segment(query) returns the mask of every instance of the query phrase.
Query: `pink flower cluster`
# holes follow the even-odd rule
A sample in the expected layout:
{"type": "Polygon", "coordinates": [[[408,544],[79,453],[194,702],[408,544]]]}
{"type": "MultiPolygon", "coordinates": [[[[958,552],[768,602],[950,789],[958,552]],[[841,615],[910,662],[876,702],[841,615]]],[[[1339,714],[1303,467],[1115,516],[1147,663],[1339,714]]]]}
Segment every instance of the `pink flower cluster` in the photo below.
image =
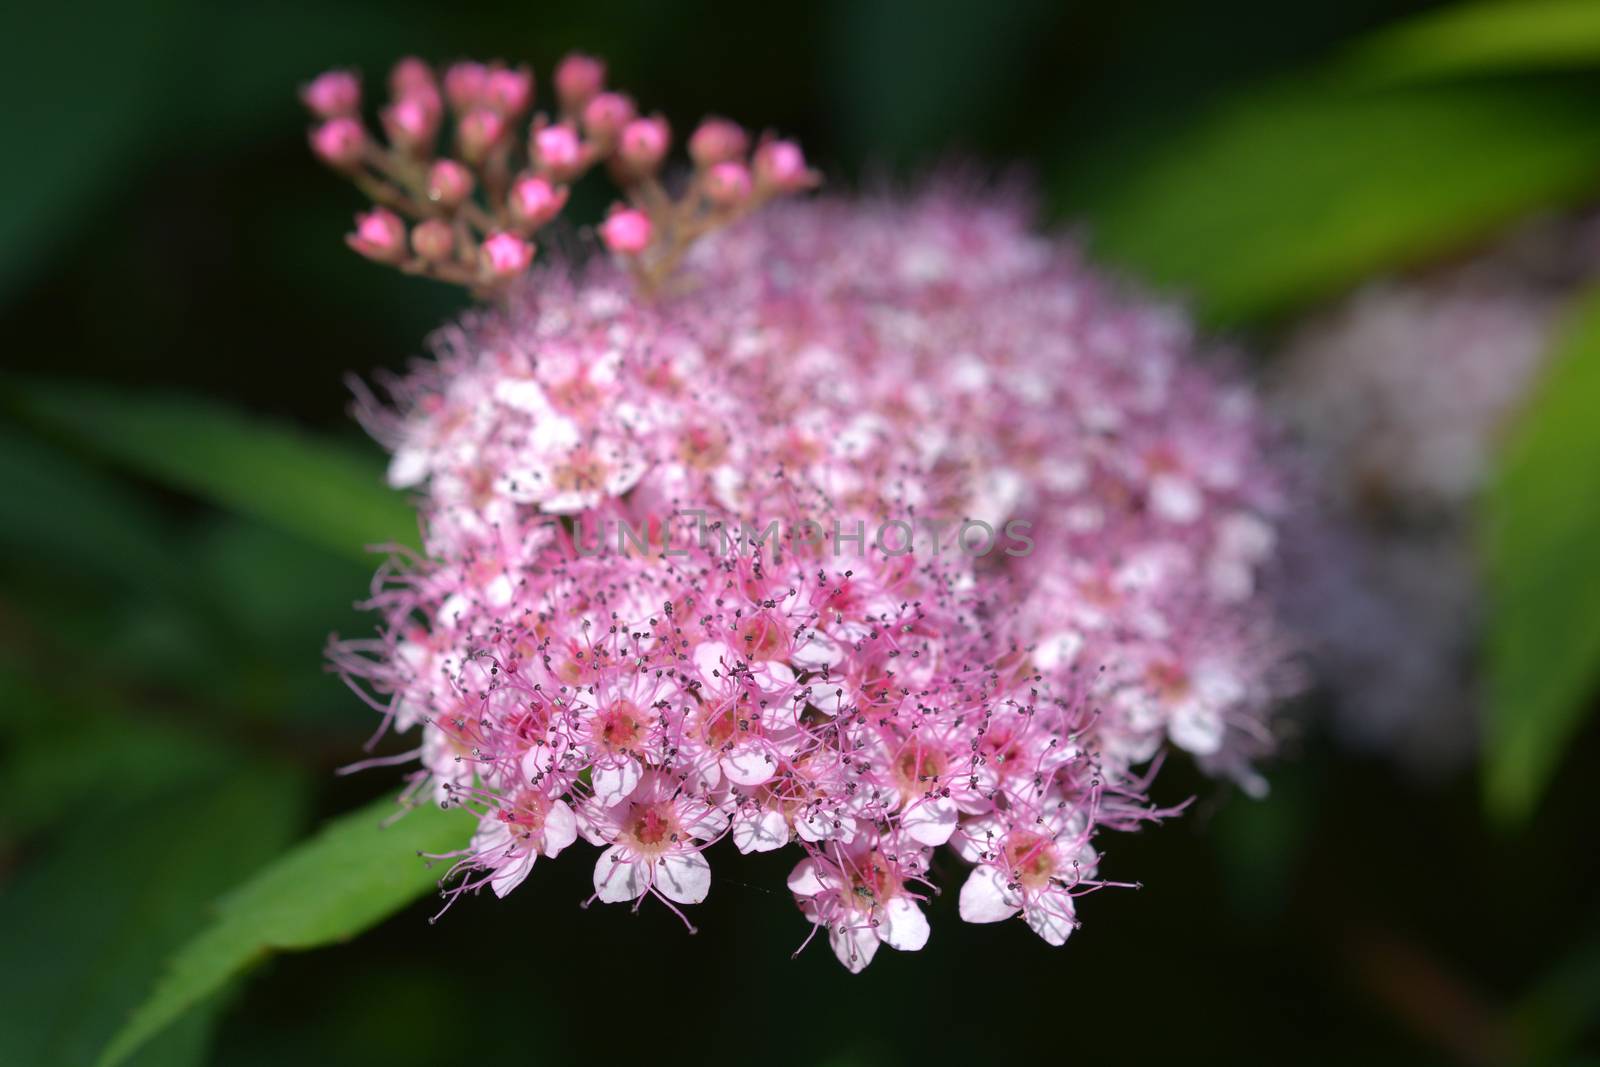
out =
{"type": "Polygon", "coordinates": [[[479,832],[461,854],[451,894],[486,886],[502,896],[580,837],[595,847],[594,897],[607,902],[700,903],[712,882],[707,851],[725,837],[737,851],[796,850],[788,888],[847,968],[861,970],[882,945],[914,951],[927,941],[932,856],[943,845],[972,866],[959,891],[960,916],[979,924],[1020,916],[1044,940],[1060,945],[1077,924],[1077,898],[1101,885],[1096,835],[1166,814],[1144,800],[1144,786],[1168,743],[1251,784],[1250,759],[1271,747],[1267,712],[1283,683],[1283,653],[1263,587],[1282,503],[1254,398],[1211,361],[1202,361],[1182,316],[1126,297],[1083,266],[1070,246],[1034,235],[1013,197],[943,186],[908,199],[827,199],[781,206],[699,244],[686,256],[683,291],[659,302],[640,302],[614,263],[544,274],[436,338],[435,356],[361,405],[365,422],[392,450],[391,482],[420,493],[426,558],[397,560],[380,574],[372,604],[384,618],[378,638],[334,643],[333,660],[403,731],[421,726],[419,789],[479,813],[479,832]],[[601,526],[638,531],[640,546],[600,541],[601,526]],[[982,530],[1028,530],[1003,552],[982,530]]]}
{"type": "Polygon", "coordinates": [[[465,61],[448,66],[441,77],[415,56],[399,61],[389,75],[390,102],[379,113],[384,138],[373,138],[361,120],[361,85],[354,72],[326,71],[302,89],[302,101],[317,121],[309,133],[312,149],[325,163],[349,177],[376,205],[360,215],[346,242],[364,257],[414,273],[469,287],[480,294],[498,291],[528,271],[537,250],[531,236],[555,220],[566,206],[571,183],[602,164],[625,195],[598,230],[606,246],[624,259],[644,289],[660,287],[694,241],[774,198],[811,188],[819,181],[795,143],[766,136],[752,151],[746,131],[726,119],[708,118],[687,141],[694,171],[674,197],[658,178],[672,144],[671,128],[661,115],[640,116],[632,97],[606,88],[603,62],[576,52],[563,59],[553,74],[557,114],[535,113],[522,135],[518,130],[536,100],[532,69],[465,61]],[[447,112],[453,118],[455,158],[436,154],[447,112]]]}

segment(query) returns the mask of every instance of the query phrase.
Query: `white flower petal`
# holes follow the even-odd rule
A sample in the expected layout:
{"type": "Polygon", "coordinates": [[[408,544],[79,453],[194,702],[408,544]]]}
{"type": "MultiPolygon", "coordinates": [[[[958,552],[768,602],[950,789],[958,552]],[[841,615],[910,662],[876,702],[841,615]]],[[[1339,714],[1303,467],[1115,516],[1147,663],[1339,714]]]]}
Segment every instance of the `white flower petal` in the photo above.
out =
{"type": "Polygon", "coordinates": [[[642,769],[637,761],[625,757],[593,765],[591,781],[597,803],[608,808],[625,800],[637,786],[642,776],[642,769]]]}
{"type": "Polygon", "coordinates": [[[860,973],[871,961],[880,943],[875,930],[867,924],[837,924],[829,930],[829,941],[837,957],[851,973],[860,973]]]}
{"type": "Polygon", "coordinates": [[[774,850],[787,844],[790,836],[787,821],[781,812],[769,810],[752,809],[740,813],[734,820],[731,835],[737,849],[742,853],[762,852],[774,850]]]}
{"type": "Polygon", "coordinates": [[[911,898],[903,896],[897,896],[890,899],[881,910],[881,923],[878,933],[881,940],[896,949],[904,951],[915,951],[923,948],[929,937],[929,925],[922,911],[911,898]]]}
{"type": "Polygon", "coordinates": [[[1002,921],[1015,915],[1020,909],[1020,903],[1007,887],[1005,875],[995,867],[985,864],[975,868],[963,886],[959,897],[959,912],[963,920],[972,923],[986,923],[1002,921]]]}
{"type": "Polygon", "coordinates": [[[530,850],[514,857],[498,870],[491,881],[491,888],[497,897],[503,898],[523,882],[531,871],[537,855],[530,850]]]}
{"type": "Polygon", "coordinates": [[[901,816],[901,829],[911,838],[921,844],[934,847],[944,844],[950,839],[957,825],[958,813],[953,799],[940,797],[931,799],[923,798],[914,802],[901,816]]]}
{"type": "Polygon", "coordinates": [[[390,487],[396,489],[410,488],[421,483],[428,475],[432,456],[429,450],[419,447],[402,445],[395,452],[390,462],[387,473],[387,480],[390,487]]]}
{"type": "Polygon", "coordinates": [[[788,888],[796,895],[802,897],[812,897],[825,892],[827,888],[821,876],[817,862],[810,857],[800,861],[789,875],[787,881],[788,888]]]}
{"type": "Polygon", "coordinates": [[[578,833],[576,817],[570,807],[564,801],[555,801],[545,815],[544,828],[544,854],[552,858],[575,841],[578,833]]]}
{"type": "Polygon", "coordinates": [[[1212,755],[1221,749],[1224,736],[1224,725],[1221,717],[1212,706],[1200,700],[1192,699],[1182,702],[1173,712],[1168,727],[1168,733],[1175,745],[1197,755],[1212,755]]]}
{"type": "Polygon", "coordinates": [[[708,894],[711,877],[709,863],[699,851],[669,853],[657,863],[654,884],[657,890],[674,902],[684,904],[694,904],[702,902],[708,894]]]}
{"type": "Polygon", "coordinates": [[[737,745],[721,759],[720,765],[724,774],[735,784],[743,786],[756,786],[770,780],[777,773],[777,762],[767,747],[761,741],[747,741],[737,745]]]}
{"type": "Polygon", "coordinates": [[[1025,921],[1041,938],[1051,945],[1060,946],[1065,942],[1075,926],[1075,906],[1072,898],[1065,890],[1053,889],[1040,894],[1025,908],[1025,921]]]}
{"type": "Polygon", "coordinates": [[[647,861],[636,859],[625,859],[621,846],[614,845],[602,852],[596,863],[594,874],[594,885],[598,899],[610,903],[617,903],[635,900],[643,896],[649,887],[649,865],[647,861]]]}

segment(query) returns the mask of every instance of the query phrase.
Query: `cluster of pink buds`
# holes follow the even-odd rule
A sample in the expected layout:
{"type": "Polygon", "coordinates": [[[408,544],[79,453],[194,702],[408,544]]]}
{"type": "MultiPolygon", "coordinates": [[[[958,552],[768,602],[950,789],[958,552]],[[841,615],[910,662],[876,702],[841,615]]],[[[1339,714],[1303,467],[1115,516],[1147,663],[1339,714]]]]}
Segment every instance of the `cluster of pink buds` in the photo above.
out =
{"type": "Polygon", "coordinates": [[[642,290],[658,292],[695,241],[776,197],[811,189],[819,182],[796,143],[765,136],[753,148],[747,131],[727,119],[709,118],[688,139],[693,171],[683,183],[663,181],[663,170],[672,142],[671,128],[661,115],[641,115],[630,96],[606,88],[603,62],[576,52],[563,59],[554,70],[555,113],[533,112],[535,81],[531,68],[463,61],[449,66],[441,77],[415,56],[401,60],[389,74],[389,101],[379,114],[383,137],[374,137],[361,119],[361,85],[354,72],[326,71],[302,89],[302,100],[318,121],[310,132],[311,147],[325,163],[349,177],[373,202],[346,240],[360,255],[413,273],[468,287],[480,296],[499,291],[528,270],[536,254],[535,234],[562,214],[573,182],[602,165],[624,195],[598,229],[605,246],[625,261],[642,290]],[[454,154],[439,151],[448,112],[454,154]]]}

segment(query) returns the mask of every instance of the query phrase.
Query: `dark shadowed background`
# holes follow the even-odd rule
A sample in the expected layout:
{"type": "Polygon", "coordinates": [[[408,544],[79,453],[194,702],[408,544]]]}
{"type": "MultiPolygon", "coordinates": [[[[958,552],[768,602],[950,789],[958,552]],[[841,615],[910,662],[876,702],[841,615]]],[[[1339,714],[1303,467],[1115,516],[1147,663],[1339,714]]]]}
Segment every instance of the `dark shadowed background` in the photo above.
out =
{"type": "MultiPolygon", "coordinates": [[[[541,75],[574,46],[606,56],[614,79],[683,130],[708,111],[797,136],[836,187],[912,180],[941,163],[1027,171],[1050,221],[1076,227],[1107,262],[1191,303],[1208,325],[1263,353],[1296,316],[1378,272],[1404,270],[1472,249],[1523,216],[1582,202],[1600,187],[1600,46],[1578,3],[1542,3],[1545,31],[1518,23],[1417,44],[1393,29],[1441,5],[1370,0],[1077,2],[587,3],[147,3],[16,4],[3,18],[0,198],[0,797],[0,1063],[89,1064],[221,895],[328,818],[397,789],[393,770],[335,777],[375,726],[374,716],[322,668],[327,632],[357,633],[372,567],[360,518],[346,528],[293,510],[323,468],[297,466],[296,441],[335,451],[343,472],[376,485],[382,457],[349,420],[346,376],[402,366],[465,297],[359,261],[341,243],[359,199],[311,158],[296,87],[327,66],[355,65],[374,87],[396,56],[526,58],[541,75]],[[294,434],[269,463],[229,436],[235,415],[294,434]]],[[[1490,814],[1480,767],[1423,780],[1332,743],[1311,697],[1262,803],[1170,765],[1154,799],[1196,802],[1184,819],[1105,842],[1107,872],[1136,872],[1144,887],[1092,895],[1069,945],[1052,951],[1020,924],[964,926],[946,893],[926,951],[882,954],[867,974],[848,976],[821,943],[790,960],[809,929],[782,886],[790,856],[724,857],[693,937],[662,907],[582,909],[591,867],[575,854],[546,864],[510,899],[466,898],[433,926],[427,899],[347,944],[267,959],[143,1050],[140,1064],[754,1062],[824,1065],[936,1062],[1502,1063],[1594,1059],[1600,996],[1596,727],[1567,724],[1549,782],[1518,819],[1490,814]]]]}

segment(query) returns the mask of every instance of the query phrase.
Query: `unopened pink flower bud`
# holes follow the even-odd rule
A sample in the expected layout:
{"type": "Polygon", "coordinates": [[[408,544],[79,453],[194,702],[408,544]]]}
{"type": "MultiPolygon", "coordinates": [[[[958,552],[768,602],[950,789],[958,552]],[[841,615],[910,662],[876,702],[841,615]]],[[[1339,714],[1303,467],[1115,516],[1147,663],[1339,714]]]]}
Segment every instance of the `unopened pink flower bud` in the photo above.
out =
{"type": "Polygon", "coordinates": [[[532,260],[535,250],[533,244],[511,233],[497,232],[486,238],[479,251],[483,270],[494,278],[510,278],[526,271],[532,260]]]}
{"type": "Polygon", "coordinates": [[[540,127],[535,130],[533,136],[533,154],[535,165],[558,181],[573,177],[581,167],[582,157],[582,146],[576,131],[567,123],[540,127]]]}
{"type": "Polygon", "coordinates": [[[620,139],[617,157],[623,169],[632,176],[643,176],[651,174],[661,165],[670,145],[670,128],[664,118],[657,116],[632,120],[624,127],[620,139]]]}
{"type": "Polygon", "coordinates": [[[484,64],[470,61],[462,61],[451,65],[445,72],[444,80],[445,94],[457,114],[464,115],[486,104],[489,79],[489,70],[484,64]]]}
{"type": "Polygon", "coordinates": [[[302,89],[301,98],[305,105],[317,116],[324,119],[345,116],[356,116],[360,106],[360,84],[355,74],[346,70],[330,70],[319,75],[302,89]]]}
{"type": "Polygon", "coordinates": [[[563,186],[554,186],[542,176],[525,176],[518,179],[512,186],[509,199],[509,206],[513,217],[520,223],[530,228],[538,228],[553,220],[566,204],[569,190],[563,186]]]}
{"type": "Polygon", "coordinates": [[[431,166],[428,176],[427,194],[430,201],[447,208],[457,207],[470,196],[475,181],[470,170],[455,160],[440,159],[431,166]]]}
{"type": "Polygon", "coordinates": [[[485,87],[484,95],[486,103],[508,117],[514,117],[522,113],[532,104],[534,95],[534,79],[532,70],[527,65],[514,69],[496,68],[490,71],[485,87]]]}
{"type": "Polygon", "coordinates": [[[558,101],[563,113],[574,114],[581,112],[585,105],[604,88],[606,68],[602,61],[589,55],[573,52],[564,57],[556,67],[553,78],[558,101]]]}
{"type": "Polygon", "coordinates": [[[623,128],[637,116],[634,102],[625,94],[613,92],[602,92],[592,98],[584,108],[582,116],[583,128],[588,135],[595,140],[607,143],[613,142],[620,134],[623,128]]]}
{"type": "Polygon", "coordinates": [[[389,77],[389,88],[391,96],[398,99],[425,90],[430,90],[437,96],[437,82],[431,66],[417,56],[408,56],[397,61],[391,69],[389,77]]]}
{"type": "Polygon", "coordinates": [[[447,261],[454,251],[455,235],[451,225],[440,219],[429,219],[421,223],[414,228],[411,235],[411,245],[414,252],[425,261],[434,263],[447,261]]]}
{"type": "Polygon", "coordinates": [[[705,175],[705,193],[713,204],[722,207],[738,207],[747,202],[754,191],[750,171],[742,162],[724,161],[712,165],[705,175]]]}
{"type": "Polygon", "coordinates": [[[459,122],[457,131],[460,153],[469,163],[480,163],[500,139],[505,129],[505,119],[497,112],[488,108],[478,108],[464,115],[459,122]]]}
{"type": "Polygon", "coordinates": [[[706,168],[721,162],[743,158],[748,149],[748,137],[742,128],[729,120],[717,118],[707,118],[693,133],[688,143],[688,152],[698,167],[706,168]]]}
{"type": "Polygon", "coordinates": [[[614,209],[599,229],[603,241],[610,250],[621,255],[637,255],[649,247],[653,234],[653,224],[645,213],[636,209],[619,207],[614,209]]]}
{"type": "Polygon", "coordinates": [[[348,117],[335,117],[324,122],[311,132],[310,141],[314,152],[329,165],[339,169],[349,169],[355,167],[361,160],[366,144],[366,132],[358,120],[348,117]]]}
{"type": "Polygon", "coordinates": [[[408,152],[426,154],[431,150],[436,139],[441,116],[429,97],[422,93],[414,93],[397,100],[382,111],[380,117],[389,141],[396,147],[408,152]]]}
{"type": "Polygon", "coordinates": [[[799,146],[794,141],[780,140],[768,140],[757,149],[754,159],[755,180],[762,186],[781,192],[795,192],[815,185],[818,177],[807,168],[804,156],[799,146]]]}
{"type": "Polygon", "coordinates": [[[356,231],[347,235],[346,240],[348,245],[363,256],[379,262],[392,263],[403,259],[406,249],[406,227],[400,218],[386,209],[379,207],[369,212],[356,215],[356,231]]]}

